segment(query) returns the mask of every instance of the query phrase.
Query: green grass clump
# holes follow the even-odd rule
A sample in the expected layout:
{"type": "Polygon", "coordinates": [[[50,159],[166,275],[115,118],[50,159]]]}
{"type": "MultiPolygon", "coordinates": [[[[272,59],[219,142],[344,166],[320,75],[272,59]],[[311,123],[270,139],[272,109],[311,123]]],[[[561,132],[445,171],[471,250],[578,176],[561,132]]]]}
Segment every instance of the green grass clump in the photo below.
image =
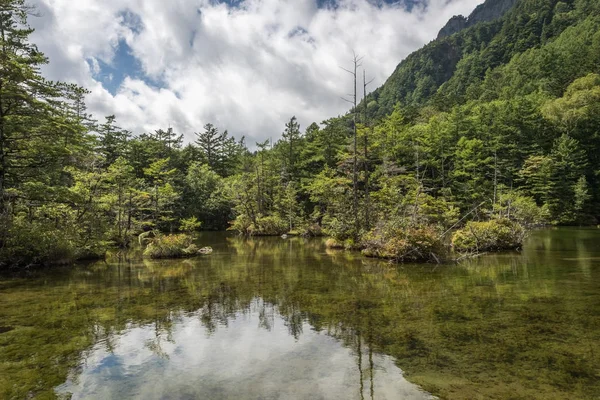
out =
{"type": "Polygon", "coordinates": [[[388,259],[397,261],[428,262],[438,262],[444,259],[447,253],[447,249],[442,237],[437,227],[427,225],[415,227],[390,226],[377,227],[364,236],[361,243],[363,248],[362,253],[369,257],[388,259]]]}
{"type": "Polygon", "coordinates": [[[193,242],[193,236],[186,234],[176,234],[168,235],[158,234],[149,241],[148,245],[144,251],[144,255],[153,259],[174,258],[178,258],[189,257],[197,254],[199,249],[197,247],[193,242]]]}
{"type": "Polygon", "coordinates": [[[453,236],[452,243],[455,250],[461,252],[473,252],[510,250],[520,248],[522,245],[526,232],[523,226],[517,222],[506,219],[493,219],[493,220],[482,222],[470,222],[463,228],[456,231],[453,236]]]}

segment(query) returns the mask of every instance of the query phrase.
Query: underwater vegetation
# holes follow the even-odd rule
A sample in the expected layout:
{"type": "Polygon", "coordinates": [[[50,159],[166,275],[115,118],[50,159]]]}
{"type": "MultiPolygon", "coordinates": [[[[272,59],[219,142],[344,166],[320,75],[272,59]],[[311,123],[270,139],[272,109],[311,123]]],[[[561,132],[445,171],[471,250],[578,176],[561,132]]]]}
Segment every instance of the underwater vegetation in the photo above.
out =
{"type": "MultiPolygon", "coordinates": [[[[600,230],[559,229],[534,232],[526,241],[522,252],[491,254],[454,265],[391,264],[348,252],[328,252],[320,240],[296,238],[216,238],[213,234],[200,238],[198,243],[216,248],[211,257],[174,260],[139,259],[139,255],[109,258],[108,261],[37,273],[27,278],[2,278],[0,285],[0,399],[56,398],[55,388],[76,375],[92,346],[104,346],[109,350],[116,339],[134,327],[151,326],[161,340],[167,340],[180,315],[196,315],[208,332],[236,327],[229,322],[248,311],[258,298],[284,320],[290,336],[302,339],[304,323],[328,335],[356,353],[359,345],[375,353],[393,356],[407,379],[443,399],[594,399],[600,391],[600,294],[600,253],[596,248],[600,230]]],[[[259,329],[270,329],[267,312],[259,329]]]]}

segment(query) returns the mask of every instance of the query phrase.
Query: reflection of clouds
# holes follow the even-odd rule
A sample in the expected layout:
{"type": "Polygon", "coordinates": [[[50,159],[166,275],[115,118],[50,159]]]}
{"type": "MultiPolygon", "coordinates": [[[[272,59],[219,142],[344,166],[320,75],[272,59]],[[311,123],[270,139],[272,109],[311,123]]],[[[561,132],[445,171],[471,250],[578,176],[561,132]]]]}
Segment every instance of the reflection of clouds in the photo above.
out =
{"type": "MultiPolygon", "coordinates": [[[[198,314],[190,314],[174,319],[171,333],[172,341],[164,340],[165,333],[158,333],[161,349],[167,357],[161,357],[143,344],[158,340],[154,325],[132,327],[113,337],[113,352],[109,351],[104,343],[97,343],[87,356],[80,374],[71,378],[57,389],[59,393],[73,393],[73,399],[91,398],[112,399],[127,398],[150,399],[214,398],[315,399],[345,399],[360,398],[360,382],[356,353],[329,336],[313,331],[308,324],[303,323],[303,333],[296,339],[291,335],[285,322],[275,311],[270,330],[260,328],[259,306],[230,319],[228,326],[220,326],[209,335],[198,314]]],[[[416,386],[406,381],[390,357],[374,355],[374,377],[375,399],[431,399],[416,386]]],[[[365,398],[369,397],[368,373],[363,373],[365,398]]],[[[369,368],[364,355],[362,366],[364,372],[369,368]]]]}

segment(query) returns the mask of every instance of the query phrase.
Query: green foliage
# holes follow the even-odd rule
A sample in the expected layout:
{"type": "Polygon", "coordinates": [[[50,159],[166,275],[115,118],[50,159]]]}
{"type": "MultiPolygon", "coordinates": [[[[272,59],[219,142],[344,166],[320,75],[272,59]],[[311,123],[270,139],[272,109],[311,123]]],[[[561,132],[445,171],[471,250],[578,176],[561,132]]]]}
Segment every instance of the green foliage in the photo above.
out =
{"type": "Polygon", "coordinates": [[[196,217],[195,216],[190,218],[180,220],[180,224],[179,229],[180,231],[185,232],[189,234],[194,232],[198,230],[202,224],[202,223],[198,221],[196,217]]]}
{"type": "Polygon", "coordinates": [[[549,213],[547,207],[539,207],[536,202],[532,197],[521,195],[513,191],[509,191],[499,195],[498,201],[493,208],[494,213],[501,218],[510,219],[524,226],[539,226],[548,223],[549,217],[549,213]]]}
{"type": "Polygon", "coordinates": [[[389,259],[396,261],[419,262],[439,262],[447,258],[448,249],[443,240],[443,232],[434,226],[408,226],[404,223],[393,221],[392,222],[382,223],[363,237],[361,245],[363,254],[370,257],[389,259]]]}
{"type": "Polygon", "coordinates": [[[44,223],[39,221],[31,222],[22,216],[13,219],[7,228],[6,235],[7,239],[0,250],[0,267],[8,268],[27,267],[33,265],[44,265],[68,263],[73,262],[76,258],[76,251],[75,244],[68,237],[63,230],[55,228],[49,223],[44,223]]]}
{"type": "Polygon", "coordinates": [[[225,229],[230,218],[232,205],[229,200],[226,193],[226,184],[224,179],[210,168],[207,164],[192,162],[185,177],[182,197],[183,215],[190,217],[196,217],[203,222],[203,226],[207,229],[225,229]]]}
{"type": "Polygon", "coordinates": [[[131,135],[131,132],[122,129],[115,125],[115,115],[106,116],[106,122],[98,127],[98,152],[104,157],[106,166],[114,163],[118,158],[126,155],[127,145],[131,135]]]}
{"type": "Polygon", "coordinates": [[[430,229],[450,229],[465,217],[507,219],[526,226],[544,224],[596,224],[600,217],[600,21],[594,1],[520,0],[502,18],[486,23],[469,23],[467,29],[432,42],[405,58],[384,85],[366,97],[355,113],[310,124],[303,133],[294,116],[284,125],[281,140],[257,143],[253,153],[246,148],[244,138],[237,140],[225,130],[207,123],[195,142],[184,146],[183,135],[168,128],[132,136],[110,115],[99,126],[85,110],[85,88],[45,81],[39,67],[48,61],[28,39],[27,8],[22,0],[7,0],[0,19],[3,30],[0,85],[0,249],[4,254],[29,254],[32,260],[19,256],[18,264],[48,262],[50,258],[21,250],[10,236],[35,231],[71,245],[75,256],[102,254],[107,245],[127,247],[138,234],[151,229],[161,232],[202,229],[231,229],[246,235],[327,234],[336,245],[356,249],[369,241],[373,254],[396,258],[430,229]],[[391,235],[391,223],[405,227],[410,234],[391,235]],[[358,149],[352,146],[355,115],[358,149]]]}
{"type": "Polygon", "coordinates": [[[488,221],[478,222],[474,221],[467,223],[465,227],[456,231],[452,238],[452,244],[455,250],[459,252],[480,252],[489,251],[510,250],[520,248],[525,237],[525,230],[522,225],[517,222],[502,218],[504,219],[493,219],[488,221]]]}
{"type": "Polygon", "coordinates": [[[150,239],[146,248],[144,251],[144,255],[153,259],[174,258],[190,257],[198,254],[198,249],[193,242],[193,237],[188,234],[176,234],[164,235],[159,233],[154,238],[150,239]]]}

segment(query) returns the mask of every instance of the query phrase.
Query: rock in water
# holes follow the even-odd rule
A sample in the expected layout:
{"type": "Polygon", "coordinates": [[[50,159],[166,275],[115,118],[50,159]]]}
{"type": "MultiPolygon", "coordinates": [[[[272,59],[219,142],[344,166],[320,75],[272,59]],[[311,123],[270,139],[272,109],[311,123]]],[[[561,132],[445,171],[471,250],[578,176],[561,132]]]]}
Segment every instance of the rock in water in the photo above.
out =
{"type": "Polygon", "coordinates": [[[211,254],[213,251],[214,250],[210,247],[205,247],[198,250],[198,254],[211,254]]]}

